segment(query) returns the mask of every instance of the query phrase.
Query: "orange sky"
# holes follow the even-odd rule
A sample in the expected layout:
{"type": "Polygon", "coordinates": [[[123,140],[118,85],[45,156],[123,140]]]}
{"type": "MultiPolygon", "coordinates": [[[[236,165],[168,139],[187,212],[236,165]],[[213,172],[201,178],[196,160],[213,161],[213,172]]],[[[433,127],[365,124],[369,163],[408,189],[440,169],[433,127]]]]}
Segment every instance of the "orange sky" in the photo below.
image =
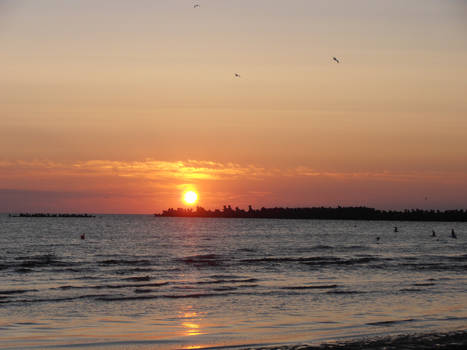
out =
{"type": "Polygon", "coordinates": [[[67,211],[148,213],[182,205],[181,192],[190,186],[199,190],[200,204],[211,209],[226,204],[264,206],[364,205],[386,208],[467,208],[467,2],[460,0],[355,0],[277,1],[273,0],[199,1],[201,7],[193,10],[193,2],[184,0],[138,1],[0,1],[0,211],[67,211]],[[340,65],[331,61],[333,55],[341,59],[340,65]]]}

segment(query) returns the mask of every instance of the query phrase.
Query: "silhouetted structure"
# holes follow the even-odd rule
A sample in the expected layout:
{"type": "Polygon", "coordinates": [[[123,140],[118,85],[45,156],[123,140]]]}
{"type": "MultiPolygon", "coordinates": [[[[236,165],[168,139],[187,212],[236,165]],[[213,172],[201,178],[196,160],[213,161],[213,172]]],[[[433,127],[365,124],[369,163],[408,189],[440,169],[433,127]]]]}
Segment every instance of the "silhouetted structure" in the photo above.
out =
{"type": "Polygon", "coordinates": [[[257,218],[280,219],[318,219],[341,220],[377,220],[400,221],[442,221],[447,222],[452,221],[467,222],[467,210],[448,210],[444,211],[434,210],[426,210],[416,209],[400,211],[388,210],[378,210],[373,208],[363,207],[340,207],[335,208],[323,207],[301,208],[281,208],[283,207],[253,209],[250,205],[247,211],[239,208],[232,209],[230,205],[222,207],[224,209],[207,210],[199,206],[195,210],[182,208],[175,209],[171,208],[162,212],[161,214],[153,214],[157,217],[196,217],[219,218],[257,218]]]}

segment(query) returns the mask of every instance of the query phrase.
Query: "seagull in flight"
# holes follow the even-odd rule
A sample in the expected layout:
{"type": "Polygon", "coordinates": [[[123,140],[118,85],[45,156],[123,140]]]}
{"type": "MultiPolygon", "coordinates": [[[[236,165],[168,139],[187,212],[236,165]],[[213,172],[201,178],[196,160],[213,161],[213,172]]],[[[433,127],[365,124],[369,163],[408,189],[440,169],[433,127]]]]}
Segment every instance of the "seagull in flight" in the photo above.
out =
{"type": "Polygon", "coordinates": [[[333,60],[338,63],[340,63],[340,61],[335,57],[333,57],[333,60]]]}
{"type": "Polygon", "coordinates": [[[194,6],[194,8],[198,8],[201,6],[198,4],[194,4],[193,8],[194,6]]]}
{"type": "Polygon", "coordinates": [[[236,73],[235,72],[235,77],[238,78],[242,77],[239,75],[241,74],[236,73]]]}

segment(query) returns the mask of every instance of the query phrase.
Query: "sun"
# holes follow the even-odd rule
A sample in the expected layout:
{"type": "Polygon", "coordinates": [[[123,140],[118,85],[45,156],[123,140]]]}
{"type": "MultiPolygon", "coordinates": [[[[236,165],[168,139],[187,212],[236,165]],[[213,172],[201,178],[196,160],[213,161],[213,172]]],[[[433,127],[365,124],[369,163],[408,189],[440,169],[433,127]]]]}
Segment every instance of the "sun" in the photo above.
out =
{"type": "Polygon", "coordinates": [[[194,204],[198,199],[198,195],[196,192],[192,191],[186,191],[183,196],[183,200],[188,204],[194,204]]]}

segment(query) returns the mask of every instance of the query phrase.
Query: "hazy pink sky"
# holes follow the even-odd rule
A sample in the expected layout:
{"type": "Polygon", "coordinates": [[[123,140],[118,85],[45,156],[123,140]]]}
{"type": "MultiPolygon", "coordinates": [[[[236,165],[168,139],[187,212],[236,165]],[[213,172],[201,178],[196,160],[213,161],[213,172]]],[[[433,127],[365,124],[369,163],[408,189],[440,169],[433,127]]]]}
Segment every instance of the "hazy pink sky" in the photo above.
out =
{"type": "Polygon", "coordinates": [[[196,0],[122,1],[0,0],[0,212],[25,211],[150,212],[184,205],[181,201],[182,190],[194,187],[200,194],[200,205],[211,208],[226,204],[264,206],[366,205],[381,208],[467,208],[467,2],[462,0],[281,0],[196,0]],[[334,55],[342,61],[339,65],[331,60],[334,55]]]}

